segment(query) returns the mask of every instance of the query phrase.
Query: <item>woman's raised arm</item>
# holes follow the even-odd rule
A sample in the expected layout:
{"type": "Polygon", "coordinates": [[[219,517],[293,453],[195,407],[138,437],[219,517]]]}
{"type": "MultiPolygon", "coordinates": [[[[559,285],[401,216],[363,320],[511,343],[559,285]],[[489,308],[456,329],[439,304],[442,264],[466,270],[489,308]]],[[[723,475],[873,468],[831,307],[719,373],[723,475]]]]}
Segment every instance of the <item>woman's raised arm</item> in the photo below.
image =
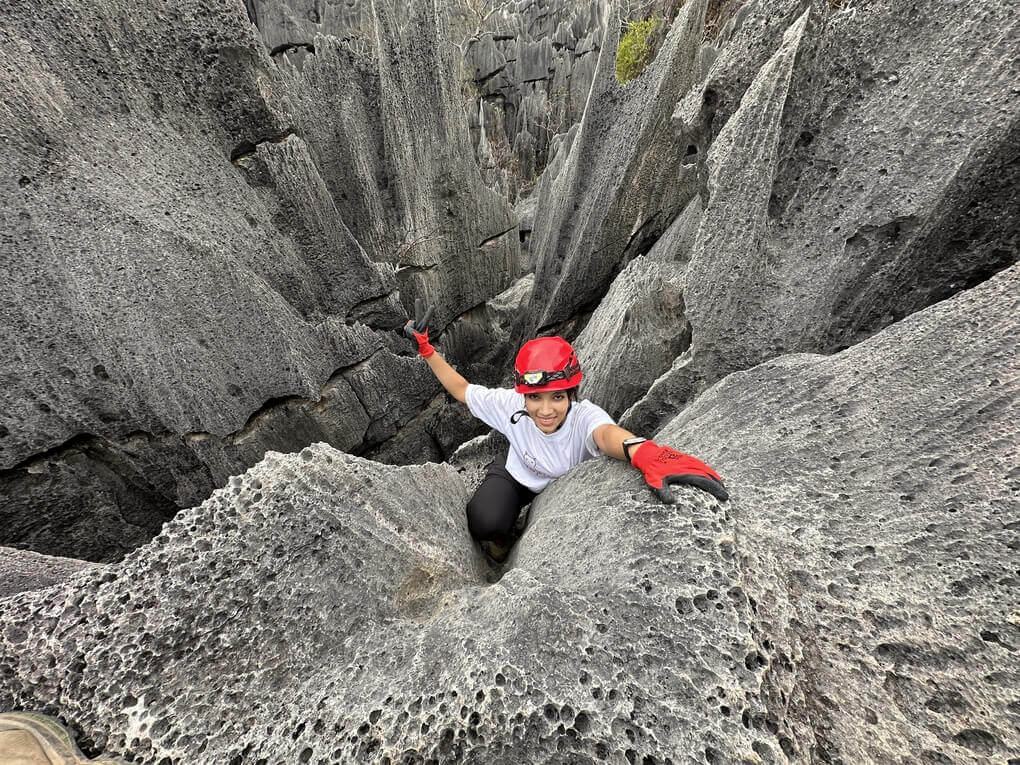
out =
{"type": "Polygon", "coordinates": [[[417,343],[419,353],[448,393],[457,400],[464,404],[468,381],[462,376],[438,353],[428,340],[428,325],[434,311],[433,307],[426,307],[424,303],[419,297],[415,299],[415,319],[407,321],[403,332],[417,343]]]}

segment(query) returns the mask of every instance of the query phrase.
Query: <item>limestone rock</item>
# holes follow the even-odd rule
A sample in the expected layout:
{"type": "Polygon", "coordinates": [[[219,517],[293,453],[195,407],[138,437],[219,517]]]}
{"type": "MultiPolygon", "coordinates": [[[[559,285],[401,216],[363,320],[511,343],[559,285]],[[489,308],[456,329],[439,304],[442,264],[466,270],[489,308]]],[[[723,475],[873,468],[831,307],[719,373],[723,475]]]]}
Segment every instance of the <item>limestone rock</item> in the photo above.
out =
{"type": "Polygon", "coordinates": [[[507,454],[509,447],[506,437],[497,431],[491,430],[486,434],[478,436],[461,444],[449,460],[449,464],[456,469],[466,489],[467,496],[473,495],[484,478],[486,468],[496,458],[507,454]]]}
{"type": "Polygon", "coordinates": [[[95,564],[90,564],[79,560],[43,555],[34,552],[6,547],[0,547],[0,599],[22,591],[42,589],[56,583],[64,581],[80,571],[95,568],[95,564]]]}
{"type": "Polygon", "coordinates": [[[995,1],[965,6],[932,2],[923,7],[881,2],[836,11],[816,2],[805,20],[800,3],[757,3],[725,43],[707,78],[680,103],[674,118],[710,138],[705,169],[705,210],[687,274],[684,299],[693,334],[690,358],[677,359],[673,370],[628,417],[631,426],[652,430],[710,384],[728,373],[788,352],[831,352],[850,346],[892,322],[977,283],[1016,260],[1018,221],[1016,145],[1020,103],[1008,84],[1014,52],[1001,33],[1020,25],[1016,11],[995,1]]]}
{"type": "Polygon", "coordinates": [[[28,706],[72,720],[90,746],[152,763],[164,757],[190,761],[229,761],[237,755],[299,761],[320,758],[379,761],[403,756],[485,762],[543,762],[567,758],[680,757],[693,746],[727,755],[748,749],[762,735],[741,725],[739,712],[720,716],[715,703],[753,688],[760,670],[745,667],[750,612],[740,593],[737,565],[716,542],[704,547],[693,526],[724,543],[724,510],[707,495],[690,494],[683,514],[651,501],[634,472],[612,465],[614,481],[593,480],[602,468],[591,463],[550,493],[519,547],[516,563],[497,585],[488,586],[481,557],[466,531],[464,487],[450,466],[388,467],[318,445],[286,457],[273,454],[197,508],[179,513],[160,536],[112,568],[36,593],[22,593],[0,602],[0,707],[28,706]],[[599,492],[599,521],[557,507],[589,507],[591,491],[599,492]],[[688,568],[708,577],[694,586],[678,573],[688,568]],[[607,561],[592,578],[593,561],[607,561]],[[701,705],[706,682],[712,701],[701,705]]]}
{"type": "Polygon", "coordinates": [[[670,123],[676,101],[700,79],[699,48],[706,2],[695,0],[684,5],[658,55],[645,73],[625,86],[618,85],[614,72],[619,20],[609,21],[595,77],[582,120],[563,163],[550,183],[542,185],[530,247],[537,261],[535,288],[530,313],[522,337],[565,320],[601,298],[615,274],[632,258],[646,253],[698,191],[695,164],[685,159],[686,134],[670,123]]]}
{"type": "Polygon", "coordinates": [[[649,387],[690,344],[690,326],[684,316],[684,304],[680,268],[675,264],[657,262],[649,257],[642,257],[634,260],[622,271],[574,344],[581,362],[584,375],[581,394],[599,405],[615,418],[646,393],[649,387]]]}
{"type": "Polygon", "coordinates": [[[684,211],[677,216],[666,231],[655,243],[647,256],[651,260],[663,262],[673,262],[683,265],[688,263],[697,239],[697,235],[704,209],[701,198],[696,196],[688,204],[684,211]]]}
{"type": "Polygon", "coordinates": [[[1014,267],[983,284],[894,324],[870,339],[833,356],[790,354],[725,378],[660,431],[658,439],[700,456],[721,472],[731,493],[736,546],[765,668],[761,692],[768,710],[753,726],[780,726],[778,744],[798,761],[893,761],[905,757],[934,762],[1003,762],[1020,750],[1020,700],[1016,657],[1020,644],[1020,612],[1016,611],[1018,531],[1017,476],[1018,363],[1014,347],[1020,268],[1014,267]]]}
{"type": "MultiPolygon", "coordinates": [[[[272,46],[294,43],[306,59],[300,68],[285,54],[271,56],[241,6],[191,0],[166,8],[129,8],[143,23],[121,23],[128,7],[120,0],[64,5],[31,1],[3,16],[0,33],[13,61],[2,82],[7,108],[3,138],[9,171],[0,182],[0,268],[9,280],[0,302],[0,339],[7,350],[0,371],[9,399],[0,410],[0,520],[10,532],[7,543],[33,540],[41,552],[113,561],[152,535],[177,509],[197,504],[216,486],[259,460],[267,449],[295,450],[318,438],[354,452],[377,448],[432,401],[438,389],[427,371],[409,368],[407,343],[393,344],[407,304],[421,296],[440,306],[440,328],[508,287],[517,268],[519,243],[509,205],[486,188],[471,157],[469,128],[450,76],[453,67],[439,4],[417,4],[413,15],[380,2],[371,16],[373,49],[360,51],[325,36],[317,44],[285,34],[272,46]]],[[[278,5],[279,18],[307,18],[313,6],[278,5]]],[[[267,4],[247,3],[247,13],[275,19],[267,4]]]]}
{"type": "MultiPolygon", "coordinates": [[[[703,215],[686,276],[685,301],[689,302],[688,317],[697,332],[696,346],[675,362],[670,374],[659,381],[625,418],[625,426],[636,432],[646,432],[661,423],[655,415],[695,395],[707,375],[703,368],[734,370],[743,368],[754,362],[735,353],[743,344],[742,334],[748,330],[746,317],[736,312],[744,307],[742,296],[749,285],[753,289],[769,270],[767,260],[760,250],[768,207],[767,188],[757,183],[761,167],[774,167],[784,105],[794,65],[810,12],[806,10],[785,36],[783,45],[760,71],[741,102],[741,107],[712,144],[709,155],[711,202],[703,215]],[[728,192],[729,183],[740,187],[740,193],[728,192]],[[740,129],[746,121],[754,123],[754,128],[740,129]],[[748,227],[749,221],[759,221],[759,228],[748,227]]],[[[747,344],[761,359],[769,354],[764,346],[747,344]]],[[[769,289],[760,285],[757,292],[770,297],[769,289]]]]}
{"type": "MultiPolygon", "coordinates": [[[[472,88],[478,92],[469,111],[476,153],[490,183],[512,199],[528,194],[552,155],[551,143],[555,135],[568,131],[581,117],[592,81],[605,26],[604,4],[594,0],[538,0],[534,2],[491,3],[492,12],[475,35],[467,38],[463,59],[472,88]]],[[[479,19],[465,19],[470,29],[479,19]]]]}
{"type": "Polygon", "coordinates": [[[1013,345],[1020,267],[909,318],[836,356],[792,355],[729,376],[656,435],[718,466],[733,494],[725,506],[689,486],[678,490],[679,505],[663,506],[629,467],[606,459],[586,462],[542,492],[502,579],[492,585],[465,526],[466,489],[451,466],[390,467],[317,445],[292,456],[271,455],[198,507],[178,514],[161,535],[114,567],[0,601],[0,707],[28,707],[71,720],[89,746],[141,760],[229,761],[232,757],[390,761],[405,757],[487,762],[558,762],[588,759],[891,760],[914,755],[974,763],[1017,750],[1015,653],[1020,634],[1011,598],[1019,579],[1008,551],[1015,547],[1017,365],[1013,345]]]}
{"type": "MultiPolygon", "coordinates": [[[[528,300],[533,283],[531,275],[521,278],[504,291],[481,306],[459,317],[440,334],[432,336],[436,347],[455,368],[471,382],[493,386],[507,385],[516,348],[513,344],[512,333],[528,300]]],[[[413,464],[447,459],[464,442],[486,431],[488,427],[472,416],[464,405],[442,391],[424,409],[409,420],[402,416],[398,418],[403,424],[379,446],[365,452],[365,456],[392,464],[413,464]]],[[[419,360],[414,360],[407,373],[424,374],[425,364],[419,360]]],[[[418,400],[413,397],[402,406],[413,408],[418,406],[418,400]]]]}
{"type": "Polygon", "coordinates": [[[519,251],[516,223],[507,201],[486,187],[472,156],[466,115],[453,74],[455,64],[444,0],[412,5],[383,1],[372,4],[374,48],[365,56],[329,37],[317,38],[316,52],[301,69],[282,67],[288,102],[344,218],[375,260],[393,263],[405,308],[413,306],[413,297],[424,297],[437,306],[436,327],[443,328],[455,317],[501,292],[512,280],[519,251]]]}

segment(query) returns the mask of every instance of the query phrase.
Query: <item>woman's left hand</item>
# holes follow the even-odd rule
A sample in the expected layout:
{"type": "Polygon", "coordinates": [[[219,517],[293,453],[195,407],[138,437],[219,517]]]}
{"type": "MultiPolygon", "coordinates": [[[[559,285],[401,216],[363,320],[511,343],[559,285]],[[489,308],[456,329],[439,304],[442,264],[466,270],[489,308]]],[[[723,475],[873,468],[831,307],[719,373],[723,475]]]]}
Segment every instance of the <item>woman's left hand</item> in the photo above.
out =
{"type": "Polygon", "coordinates": [[[691,485],[706,491],[722,501],[726,501],[729,497],[721,478],[712,468],[698,459],[665,446],[661,446],[651,441],[646,441],[638,446],[633,455],[632,464],[642,471],[647,483],[661,500],[668,504],[675,504],[676,498],[671,488],[671,484],[682,484],[691,485]]]}

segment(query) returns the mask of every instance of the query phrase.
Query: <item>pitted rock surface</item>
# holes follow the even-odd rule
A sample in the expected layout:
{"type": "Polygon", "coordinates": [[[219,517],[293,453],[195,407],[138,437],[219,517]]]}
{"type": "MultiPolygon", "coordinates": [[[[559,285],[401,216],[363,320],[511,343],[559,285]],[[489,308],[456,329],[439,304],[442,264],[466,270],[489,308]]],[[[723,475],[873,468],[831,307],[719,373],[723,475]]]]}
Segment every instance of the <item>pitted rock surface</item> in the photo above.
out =
{"type": "Polygon", "coordinates": [[[414,297],[424,297],[440,306],[439,328],[501,292],[516,275],[519,245],[509,204],[486,187],[471,157],[470,133],[455,89],[442,3],[416,4],[413,15],[379,2],[371,14],[373,49],[361,52],[325,36],[301,68],[267,51],[241,5],[188,0],[170,10],[97,0],[87,3],[21,3],[0,21],[0,34],[13,62],[4,77],[7,172],[0,183],[0,267],[9,280],[0,303],[4,355],[0,375],[10,399],[0,410],[0,521],[9,532],[1,540],[55,554],[110,562],[149,538],[180,508],[192,506],[271,449],[293,451],[318,438],[352,452],[378,449],[435,398],[439,386],[422,365],[410,365],[410,346],[396,334],[414,297]]]}
{"type": "Polygon", "coordinates": [[[42,589],[55,583],[64,581],[82,570],[95,569],[99,566],[79,560],[43,555],[30,551],[0,546],[0,599],[22,591],[42,589]]]}
{"type": "Polygon", "coordinates": [[[464,487],[450,466],[389,467],[316,445],[295,456],[272,455],[198,507],[178,514],[161,535],[113,568],[37,593],[22,593],[0,602],[0,706],[34,708],[72,721],[90,746],[147,761],[229,762],[237,755],[248,761],[399,761],[402,757],[479,762],[533,762],[654,757],[679,761],[696,748],[728,759],[763,736],[739,722],[745,694],[756,686],[761,669],[745,660],[754,653],[726,509],[694,490],[683,496],[682,512],[658,504],[633,472],[622,465],[588,464],[544,495],[510,569],[496,585],[486,584],[484,565],[466,530],[464,487]],[[717,705],[732,705],[733,714],[720,714],[717,705]]]}
{"type": "Polygon", "coordinates": [[[508,455],[509,443],[505,436],[497,431],[492,430],[487,433],[476,437],[463,443],[450,458],[449,463],[458,473],[468,495],[473,495],[485,477],[485,470],[492,461],[498,457],[508,455]]]}
{"type": "Polygon", "coordinates": [[[748,596],[755,602],[754,624],[768,667],[762,683],[768,714],[752,724],[766,727],[784,719],[801,761],[886,762],[905,758],[931,762],[1005,762],[1020,750],[1020,615],[1015,594],[1020,585],[1017,422],[1020,366],[1015,352],[1020,270],[1016,266],[985,283],[893,325],[872,338],[832,357],[792,354],[727,377],[666,426],[657,438],[699,455],[719,470],[731,491],[736,539],[748,596]]]}
{"type": "Polygon", "coordinates": [[[0,705],[59,715],[84,733],[88,746],[146,761],[399,761],[402,757],[479,762],[547,762],[644,759],[887,761],[909,756],[977,763],[1004,758],[1018,747],[1016,567],[1017,362],[1014,345],[1020,268],[1014,268],[832,357],[794,354],[727,377],[656,436],[704,458],[723,472],[733,496],[725,506],[693,488],[682,488],[676,506],[661,505],[632,468],[606,459],[586,462],[548,487],[532,505],[530,521],[500,580],[492,585],[465,528],[465,488],[451,466],[390,467],[318,446],[290,456],[272,455],[198,507],[178,515],[160,536],[115,566],[0,601],[0,705]]]}
{"type": "Polygon", "coordinates": [[[898,319],[975,284],[1017,260],[1019,165],[1014,151],[1020,119],[1020,101],[1011,86],[1016,53],[1006,40],[1020,25],[1017,9],[992,1],[964,6],[934,1],[921,6],[881,2],[835,10],[823,3],[812,3],[806,23],[801,3],[775,1],[756,4],[728,34],[707,77],[681,101],[673,118],[708,137],[704,213],[687,272],[684,299],[693,334],[690,358],[677,359],[674,369],[627,418],[629,427],[654,431],[706,387],[727,374],[788,352],[831,352],[845,348],[898,319]]]}
{"type": "Polygon", "coordinates": [[[685,156],[690,137],[669,120],[677,101],[700,80],[699,49],[707,0],[693,0],[683,6],[655,60],[643,75],[622,87],[615,78],[615,60],[619,34],[619,19],[615,16],[608,22],[595,76],[582,120],[578,125],[561,164],[558,153],[550,182],[539,184],[539,203],[529,248],[536,261],[535,287],[528,316],[523,321],[522,337],[565,320],[584,308],[592,309],[620,269],[632,258],[646,253],[698,191],[696,164],[685,156]]]}

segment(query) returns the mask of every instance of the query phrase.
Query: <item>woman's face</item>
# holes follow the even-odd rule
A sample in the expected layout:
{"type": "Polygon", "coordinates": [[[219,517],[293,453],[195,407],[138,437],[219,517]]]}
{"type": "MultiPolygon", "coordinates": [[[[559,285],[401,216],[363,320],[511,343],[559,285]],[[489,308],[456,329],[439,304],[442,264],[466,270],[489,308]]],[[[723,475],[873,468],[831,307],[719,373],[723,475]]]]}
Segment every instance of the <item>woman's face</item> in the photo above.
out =
{"type": "Polygon", "coordinates": [[[525,395],[525,405],[527,412],[542,432],[548,434],[555,432],[562,424],[565,419],[570,404],[568,395],[566,391],[545,391],[536,393],[529,393],[525,395]]]}

